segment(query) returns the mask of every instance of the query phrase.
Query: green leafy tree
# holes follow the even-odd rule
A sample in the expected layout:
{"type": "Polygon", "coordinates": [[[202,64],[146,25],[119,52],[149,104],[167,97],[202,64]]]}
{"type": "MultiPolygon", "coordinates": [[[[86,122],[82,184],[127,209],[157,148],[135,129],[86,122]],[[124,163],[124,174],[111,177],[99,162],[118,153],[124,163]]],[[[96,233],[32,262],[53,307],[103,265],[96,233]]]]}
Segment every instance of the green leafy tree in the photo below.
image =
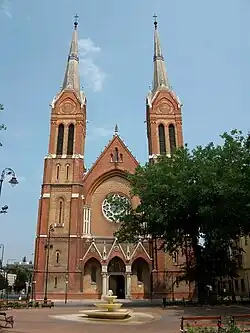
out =
{"type": "Polygon", "coordinates": [[[30,281],[29,280],[29,273],[26,269],[20,268],[18,268],[16,272],[16,278],[14,284],[14,290],[15,292],[19,292],[24,289],[26,289],[26,282],[30,281]]]}
{"type": "Polygon", "coordinates": [[[240,131],[234,130],[230,134],[224,133],[221,137],[224,143],[217,145],[211,143],[204,147],[199,146],[191,151],[186,147],[179,149],[170,157],[160,157],[155,164],[149,163],[144,166],[139,166],[134,174],[128,176],[132,186],[131,196],[140,197],[140,204],[135,208],[123,201],[117,199],[112,203],[118,206],[120,214],[116,219],[122,221],[120,230],[115,234],[120,241],[127,241],[134,242],[138,237],[149,234],[163,242],[161,247],[172,253],[182,248],[190,247],[192,255],[186,263],[185,271],[190,281],[196,281],[198,293],[200,300],[204,297],[206,284],[211,283],[215,276],[235,276],[236,266],[230,255],[229,250],[235,244],[234,240],[250,233],[250,227],[249,223],[250,217],[250,167],[249,136],[244,137],[240,131]],[[200,245],[200,237],[203,236],[204,244],[200,245]],[[218,264],[224,258],[225,265],[218,264]]]}
{"type": "Polygon", "coordinates": [[[8,287],[8,282],[6,278],[1,274],[0,275],[0,290],[7,289],[8,287]]]}

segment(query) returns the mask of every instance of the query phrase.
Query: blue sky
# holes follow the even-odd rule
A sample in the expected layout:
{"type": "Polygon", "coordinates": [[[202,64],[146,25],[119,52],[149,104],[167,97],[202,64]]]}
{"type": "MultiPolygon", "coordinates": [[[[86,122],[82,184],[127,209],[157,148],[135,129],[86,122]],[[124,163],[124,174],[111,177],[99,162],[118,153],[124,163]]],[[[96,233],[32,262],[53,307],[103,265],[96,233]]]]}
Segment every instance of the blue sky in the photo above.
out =
{"type": "Polygon", "coordinates": [[[1,148],[0,170],[8,166],[15,170],[20,182],[16,188],[11,188],[6,180],[4,184],[0,205],[9,205],[9,212],[6,216],[0,215],[1,230],[0,235],[0,243],[5,243],[5,259],[20,259],[25,255],[31,260],[36,227],[38,202],[43,170],[43,160],[48,148],[50,109],[49,105],[61,86],[72,32],[73,17],[77,12],[79,16],[79,34],[81,49],[81,81],[88,100],[87,116],[88,122],[88,138],[86,144],[85,162],[88,168],[94,162],[112,135],[115,124],[119,125],[120,135],[139,161],[144,163],[147,158],[145,115],[145,98],[152,81],[153,14],[157,12],[161,40],[170,82],[183,104],[183,120],[184,138],[190,147],[212,141],[218,142],[219,133],[236,128],[248,131],[250,118],[249,113],[250,41],[249,0],[174,0],[170,1],[162,0],[110,1],[54,0],[35,1],[31,0],[0,0],[0,103],[4,103],[5,111],[0,120],[6,124],[9,130],[0,133],[0,138],[5,145],[1,148]]]}

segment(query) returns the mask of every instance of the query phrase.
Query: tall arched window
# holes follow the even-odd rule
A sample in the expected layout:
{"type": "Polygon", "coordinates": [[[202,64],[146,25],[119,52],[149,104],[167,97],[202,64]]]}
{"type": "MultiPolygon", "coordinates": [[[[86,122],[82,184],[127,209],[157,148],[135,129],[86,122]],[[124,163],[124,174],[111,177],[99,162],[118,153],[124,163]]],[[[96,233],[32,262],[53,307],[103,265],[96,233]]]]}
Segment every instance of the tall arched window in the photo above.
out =
{"type": "Polygon", "coordinates": [[[115,147],[115,162],[119,162],[119,151],[117,147],[115,147]]]}
{"type": "Polygon", "coordinates": [[[176,148],[176,141],[175,128],[173,124],[170,124],[168,130],[169,128],[169,136],[170,148],[170,152],[173,153],[173,152],[176,148]]]}
{"type": "Polygon", "coordinates": [[[70,179],[69,178],[69,167],[71,166],[67,165],[66,166],[66,180],[70,179]]]}
{"type": "Polygon", "coordinates": [[[62,124],[60,124],[58,128],[57,146],[56,154],[58,155],[62,155],[63,151],[63,147],[64,135],[64,125],[62,124]]]}
{"type": "Polygon", "coordinates": [[[162,124],[160,124],[158,128],[159,144],[160,152],[161,156],[162,154],[166,154],[166,149],[165,132],[164,125],[162,124]]]}
{"type": "Polygon", "coordinates": [[[58,251],[56,251],[56,263],[59,264],[60,260],[60,252],[58,251]]]}
{"type": "Polygon", "coordinates": [[[67,155],[73,155],[73,151],[74,139],[74,125],[72,124],[70,124],[68,128],[68,140],[67,151],[67,155]]]}
{"type": "Polygon", "coordinates": [[[58,280],[57,282],[57,277],[55,277],[54,280],[54,288],[57,288],[58,280]]]}
{"type": "Polygon", "coordinates": [[[60,171],[60,167],[59,163],[56,167],[56,180],[59,180],[60,171]]]}
{"type": "Polygon", "coordinates": [[[58,224],[61,224],[59,225],[63,224],[63,207],[64,209],[63,204],[63,199],[60,199],[59,202],[59,207],[58,220],[58,224]]]}

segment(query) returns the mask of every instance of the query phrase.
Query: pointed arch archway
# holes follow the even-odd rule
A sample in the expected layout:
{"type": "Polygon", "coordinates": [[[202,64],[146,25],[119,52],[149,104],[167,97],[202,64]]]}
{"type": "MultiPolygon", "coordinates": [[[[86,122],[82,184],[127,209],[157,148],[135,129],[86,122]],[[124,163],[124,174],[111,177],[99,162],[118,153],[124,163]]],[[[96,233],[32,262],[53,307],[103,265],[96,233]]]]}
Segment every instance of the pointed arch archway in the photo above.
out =
{"type": "Polygon", "coordinates": [[[131,289],[132,297],[135,298],[149,298],[150,292],[150,268],[148,263],[144,258],[140,257],[138,257],[133,261],[131,269],[132,273],[132,285],[131,289]]]}
{"type": "Polygon", "coordinates": [[[92,298],[95,296],[97,297],[95,298],[99,298],[102,292],[102,278],[101,273],[102,271],[101,264],[96,258],[92,257],[85,263],[83,271],[83,288],[85,296],[92,298]]]}
{"type": "Polygon", "coordinates": [[[109,281],[109,290],[112,290],[115,295],[120,299],[124,299],[125,297],[125,291],[126,287],[125,280],[126,267],[124,262],[120,257],[116,256],[110,260],[110,261],[107,268],[109,281]]]}

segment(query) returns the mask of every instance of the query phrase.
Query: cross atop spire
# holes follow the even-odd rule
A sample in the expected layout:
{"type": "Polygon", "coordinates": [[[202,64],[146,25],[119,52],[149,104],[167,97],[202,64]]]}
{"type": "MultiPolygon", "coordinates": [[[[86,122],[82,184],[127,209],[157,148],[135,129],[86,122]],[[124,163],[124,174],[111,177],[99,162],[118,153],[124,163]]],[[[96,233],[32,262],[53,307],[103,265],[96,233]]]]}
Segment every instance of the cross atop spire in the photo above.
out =
{"type": "Polygon", "coordinates": [[[74,26],[76,30],[78,25],[78,20],[79,16],[77,14],[74,16],[75,21],[74,22],[74,26]]]}
{"type": "Polygon", "coordinates": [[[158,23],[157,20],[157,15],[155,14],[153,15],[154,21],[155,31],[157,28],[158,23]]]}
{"type": "Polygon", "coordinates": [[[170,89],[170,84],[169,84],[163,55],[160,42],[159,33],[157,27],[158,27],[157,16],[155,13],[153,17],[154,19],[154,24],[155,28],[154,33],[154,54],[153,58],[154,66],[153,89],[153,93],[154,92],[160,88],[163,87],[170,89]]]}

